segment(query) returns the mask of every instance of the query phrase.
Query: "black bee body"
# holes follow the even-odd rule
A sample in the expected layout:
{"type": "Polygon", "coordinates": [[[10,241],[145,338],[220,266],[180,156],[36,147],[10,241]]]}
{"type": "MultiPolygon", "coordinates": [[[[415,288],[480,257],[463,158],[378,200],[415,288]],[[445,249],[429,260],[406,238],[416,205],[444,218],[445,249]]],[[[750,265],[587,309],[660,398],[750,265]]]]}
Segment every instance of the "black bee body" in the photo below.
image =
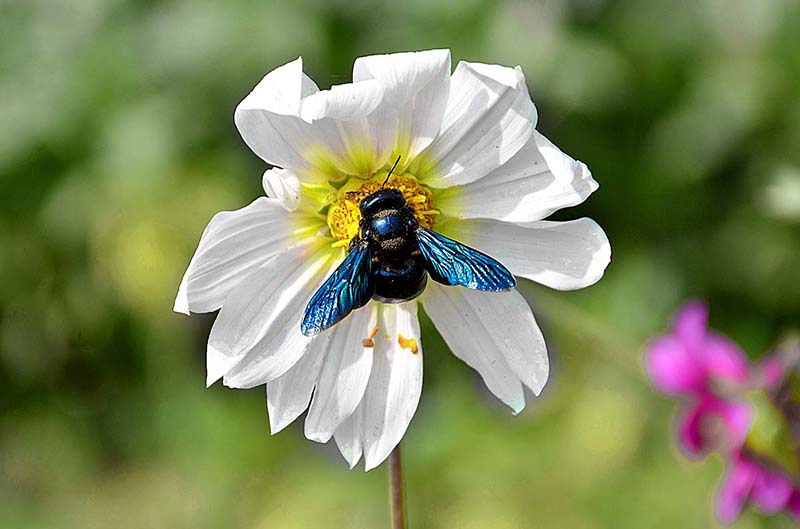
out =
{"type": "MultiPolygon", "coordinates": [[[[301,332],[307,336],[313,336],[334,325],[354,310],[364,306],[372,299],[385,303],[398,303],[414,299],[422,293],[426,285],[428,276],[441,285],[458,285],[477,290],[497,292],[515,288],[514,276],[500,263],[489,256],[449,238],[419,224],[400,190],[382,188],[362,199],[359,206],[361,215],[358,235],[350,241],[347,256],[318,289],[307,305],[301,323],[301,332]]],[[[399,160],[399,156],[384,180],[385,185],[399,160]]]]}
{"type": "Polygon", "coordinates": [[[427,284],[427,274],[422,256],[418,247],[416,231],[419,226],[412,209],[407,205],[402,193],[395,189],[382,189],[364,198],[360,204],[362,218],[360,222],[360,236],[351,241],[351,247],[366,242],[371,252],[373,264],[372,270],[374,289],[372,299],[386,303],[397,303],[411,300],[420,295],[427,284]]]}

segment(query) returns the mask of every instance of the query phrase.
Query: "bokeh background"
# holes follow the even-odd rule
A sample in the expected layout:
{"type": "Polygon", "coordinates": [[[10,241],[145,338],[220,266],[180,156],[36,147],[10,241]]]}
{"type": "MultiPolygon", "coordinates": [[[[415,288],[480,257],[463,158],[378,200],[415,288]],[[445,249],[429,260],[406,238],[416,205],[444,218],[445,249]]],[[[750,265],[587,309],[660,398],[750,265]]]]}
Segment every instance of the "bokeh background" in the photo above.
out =
{"type": "MultiPolygon", "coordinates": [[[[683,297],[698,296],[711,301],[711,321],[757,358],[800,318],[800,4],[792,0],[667,0],[492,2],[482,0],[332,1],[182,0],[0,0],[0,528],[374,528],[387,526],[386,469],[349,471],[334,448],[304,440],[300,423],[270,438],[262,389],[204,388],[204,343],[214,315],[186,317],[170,311],[178,282],[206,222],[219,210],[240,208],[259,194],[263,164],[244,146],[232,123],[233,108],[265,72],[302,54],[309,74],[323,87],[349,81],[353,59],[366,54],[449,46],[458,59],[523,66],[540,118],[538,128],[567,152],[587,163],[602,186],[586,203],[556,217],[592,216],[607,230],[614,258],[602,282],[584,291],[563,293],[523,284],[550,345],[553,373],[545,393],[516,418],[485,391],[476,375],[451,355],[429,322],[424,322],[425,384],[421,404],[405,440],[411,528],[713,528],[711,501],[724,467],[719,458],[687,463],[670,443],[674,405],[649,389],[640,361],[645,342],[663,329],[683,297]]],[[[788,520],[747,513],[737,528],[788,527],[788,520]]]]}

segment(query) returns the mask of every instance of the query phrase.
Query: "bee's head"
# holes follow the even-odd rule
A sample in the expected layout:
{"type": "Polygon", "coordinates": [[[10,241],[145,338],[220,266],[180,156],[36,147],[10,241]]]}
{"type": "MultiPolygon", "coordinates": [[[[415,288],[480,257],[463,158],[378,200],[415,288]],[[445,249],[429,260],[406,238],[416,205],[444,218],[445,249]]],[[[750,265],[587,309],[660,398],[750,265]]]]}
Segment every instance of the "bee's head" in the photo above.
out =
{"type": "Polygon", "coordinates": [[[385,210],[398,210],[406,205],[406,201],[401,190],[390,188],[388,189],[381,189],[371,194],[362,200],[359,206],[362,218],[369,218],[373,217],[379,212],[385,210]]]}

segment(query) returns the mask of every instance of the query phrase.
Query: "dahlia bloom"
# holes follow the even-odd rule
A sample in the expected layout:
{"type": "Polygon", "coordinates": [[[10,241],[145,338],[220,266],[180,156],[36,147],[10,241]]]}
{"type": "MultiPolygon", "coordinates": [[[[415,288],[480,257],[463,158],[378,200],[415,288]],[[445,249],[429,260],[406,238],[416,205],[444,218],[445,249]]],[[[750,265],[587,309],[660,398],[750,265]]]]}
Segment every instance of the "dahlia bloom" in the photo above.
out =
{"type": "Polygon", "coordinates": [[[420,301],[455,355],[479,372],[490,391],[517,413],[525,407],[524,386],[539,395],[549,375],[545,342],[526,300],[516,291],[488,293],[429,282],[421,297],[401,304],[369,303],[323,333],[309,337],[301,333],[300,324],[306,304],[323,281],[344,259],[349,241],[359,232],[359,198],[380,188],[392,162],[401,159],[385,187],[401,190],[418,223],[493,256],[514,274],[557,289],[579,289],[599,280],[610,260],[610,245],[602,229],[590,218],[558,223],[541,220],[556,210],[581,203],[598,187],[585,164],[568,157],[535,129],[537,118],[521,69],[460,61],[452,75],[449,50],[360,57],[355,63],[352,82],[321,91],[303,72],[300,58],[269,72],[237,107],[234,121],[245,143],[271,167],[263,175],[264,196],[236,211],[218,213],[209,223],[181,283],[174,309],[183,313],[220,311],[209,336],[207,352],[207,385],[220,379],[232,389],[266,385],[270,430],[278,433],[307,409],[305,437],[323,443],[333,438],[352,469],[363,455],[367,471],[381,463],[401,440],[416,410],[422,388],[423,352],[417,313],[420,301]]]}

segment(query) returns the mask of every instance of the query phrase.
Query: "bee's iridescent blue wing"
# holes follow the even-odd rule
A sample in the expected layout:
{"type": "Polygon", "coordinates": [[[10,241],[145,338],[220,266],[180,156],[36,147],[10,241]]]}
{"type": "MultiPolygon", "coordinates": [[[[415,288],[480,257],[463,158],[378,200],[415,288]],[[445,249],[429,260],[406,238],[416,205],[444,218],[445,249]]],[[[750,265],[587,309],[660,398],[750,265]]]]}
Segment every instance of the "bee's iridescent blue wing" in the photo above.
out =
{"type": "Polygon", "coordinates": [[[483,253],[426,228],[420,226],[417,230],[417,236],[419,248],[426,261],[426,269],[434,281],[447,285],[460,285],[473,289],[488,291],[504,291],[515,287],[515,279],[509,270],[496,260],[483,253]]]}
{"type": "Polygon", "coordinates": [[[372,264],[371,253],[366,243],[362,242],[354,247],[341,264],[322,285],[313,296],[306,307],[301,325],[301,332],[307,336],[313,336],[334,325],[343,319],[353,310],[363,306],[371,299],[374,289],[372,278],[372,264]]]}

